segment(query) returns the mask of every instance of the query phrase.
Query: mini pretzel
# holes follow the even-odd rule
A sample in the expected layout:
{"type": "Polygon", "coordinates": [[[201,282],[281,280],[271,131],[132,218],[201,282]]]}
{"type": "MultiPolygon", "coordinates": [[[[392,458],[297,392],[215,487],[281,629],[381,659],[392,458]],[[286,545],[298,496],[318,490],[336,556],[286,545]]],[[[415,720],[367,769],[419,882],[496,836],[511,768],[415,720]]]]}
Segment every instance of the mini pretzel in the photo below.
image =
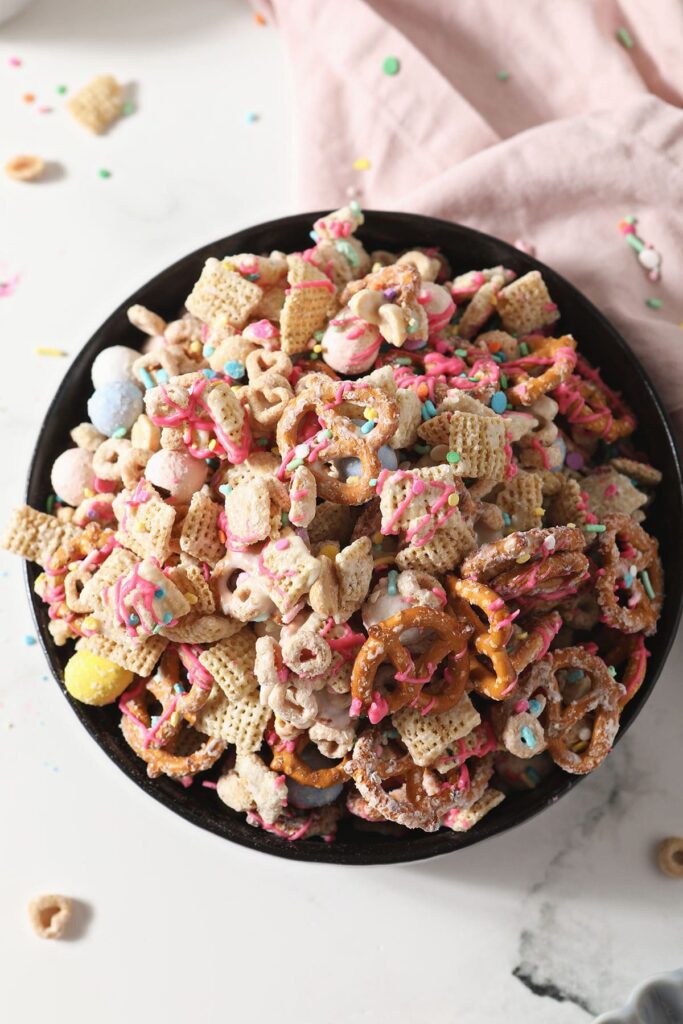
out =
{"type": "Polygon", "coordinates": [[[470,658],[470,669],[475,689],[494,700],[500,700],[507,696],[516,683],[517,675],[506,648],[512,633],[512,619],[506,606],[495,591],[482,584],[446,576],[446,588],[457,615],[462,616],[473,629],[475,648],[479,654],[488,658],[493,667],[493,674],[475,657],[470,658]],[[474,606],[482,610],[488,619],[488,629],[474,610],[474,606]]]}
{"type": "Polygon", "coordinates": [[[581,530],[566,525],[547,529],[538,527],[525,531],[512,533],[500,540],[482,545],[478,550],[463,561],[461,571],[463,577],[471,577],[477,580],[491,581],[501,573],[511,570],[520,569],[532,559],[540,557],[547,557],[556,552],[571,551],[584,551],[585,539],[581,530]]]}
{"type": "Polygon", "coordinates": [[[164,712],[154,730],[153,743],[154,747],[163,747],[178,734],[180,721],[184,720],[193,726],[197,714],[207,701],[210,695],[214,680],[199,662],[197,656],[202,650],[186,644],[177,646],[171,645],[164,651],[156,675],[149,683],[149,690],[161,703],[164,712]],[[180,662],[187,669],[190,688],[187,692],[180,682],[180,662]]]}
{"type": "Polygon", "coordinates": [[[428,832],[437,831],[444,816],[451,808],[467,806],[481,795],[493,771],[493,763],[491,757],[479,760],[464,794],[457,788],[461,778],[461,771],[459,767],[444,775],[435,773],[432,769],[416,766],[409,754],[390,741],[383,743],[380,730],[368,730],[357,739],[352,758],[345,767],[346,773],[351,776],[374,817],[377,813],[383,818],[409,828],[419,828],[428,832]],[[391,790],[383,788],[391,783],[391,790]]]}
{"type": "Polygon", "coordinates": [[[622,709],[636,694],[643,682],[646,674],[649,652],[645,645],[643,633],[634,635],[621,635],[605,656],[605,660],[608,665],[617,669],[620,684],[625,688],[625,692],[619,700],[619,704],[622,709]]]}
{"type": "Polygon", "coordinates": [[[636,426],[636,419],[620,399],[604,385],[576,376],[572,376],[561,384],[553,395],[559,405],[559,412],[575,427],[603,438],[607,443],[612,443],[631,434],[636,426]]]}
{"type": "Polygon", "coordinates": [[[82,635],[83,623],[90,609],[80,604],[80,591],[116,544],[113,530],[101,528],[96,522],[88,524],[81,533],[56,549],[47,562],[44,577],[44,588],[41,595],[49,606],[51,619],[63,619],[68,625],[72,635],[82,635]]]}
{"type": "Polygon", "coordinates": [[[323,789],[335,785],[346,782],[345,767],[349,760],[348,754],[336,765],[328,768],[312,769],[302,758],[302,752],[308,747],[311,742],[308,735],[304,733],[298,737],[292,744],[283,744],[274,748],[270,768],[273,772],[281,772],[302,785],[323,789]]]}
{"type": "Polygon", "coordinates": [[[199,748],[192,753],[184,756],[174,754],[173,749],[180,733],[175,734],[163,749],[150,745],[149,737],[153,729],[148,708],[148,694],[152,693],[150,680],[141,679],[122,695],[120,706],[124,712],[121,722],[121,727],[124,737],[135,753],[147,763],[147,773],[150,778],[155,778],[162,774],[174,779],[182,779],[208,769],[216,762],[225,750],[227,745],[224,741],[214,738],[206,738],[199,748]]]}
{"type": "Polygon", "coordinates": [[[534,622],[529,630],[526,638],[511,655],[511,661],[515,671],[520,674],[530,665],[546,655],[550,645],[562,626],[562,618],[559,612],[553,611],[534,622]]]}
{"type": "Polygon", "coordinates": [[[561,688],[556,675],[562,669],[581,668],[589,677],[592,684],[588,693],[567,705],[560,699],[550,700],[548,704],[547,744],[550,755],[557,765],[572,774],[585,774],[594,770],[605,758],[611,749],[619,724],[620,700],[623,695],[623,689],[612,677],[602,659],[579,647],[569,647],[554,651],[549,657],[549,667],[553,686],[561,698],[561,688]],[[590,740],[585,751],[579,755],[569,748],[570,734],[581,720],[595,712],[590,740]]]}
{"type": "Polygon", "coordinates": [[[457,704],[463,695],[468,679],[468,663],[466,655],[466,641],[457,621],[451,616],[427,606],[416,606],[406,609],[377,624],[370,626],[367,640],[357,654],[352,673],[351,688],[355,706],[367,713],[374,725],[388,712],[394,712],[407,705],[437,713],[449,710],[457,704]],[[402,633],[414,628],[431,630],[437,635],[426,652],[414,662],[411,654],[401,641],[402,633]],[[378,669],[388,661],[396,668],[395,688],[384,696],[373,688],[378,669]],[[449,662],[443,673],[444,684],[436,684],[437,692],[433,694],[430,689],[436,667],[447,656],[449,662]]]}
{"type": "Polygon", "coordinates": [[[573,594],[579,585],[588,579],[589,571],[588,559],[579,552],[561,552],[536,559],[502,572],[495,577],[494,586],[499,595],[507,600],[525,597],[534,597],[553,602],[568,594],[573,594]]]}
{"type": "Polygon", "coordinates": [[[605,531],[598,536],[598,551],[602,559],[604,573],[598,576],[596,582],[596,594],[605,622],[613,628],[628,634],[643,632],[648,637],[655,632],[663,600],[663,572],[656,540],[647,534],[631,517],[624,514],[611,514],[604,517],[605,531]],[[631,593],[626,605],[619,604],[618,595],[620,584],[625,584],[620,589],[631,593]]]}
{"type": "Polygon", "coordinates": [[[528,406],[543,395],[554,389],[570,376],[576,364],[576,342],[569,334],[558,338],[546,338],[542,336],[531,336],[526,340],[530,351],[529,355],[505,364],[505,373],[516,383],[506,392],[514,405],[528,406]],[[532,369],[546,366],[548,368],[536,377],[531,374],[532,369]]]}
{"type": "Polygon", "coordinates": [[[299,433],[306,423],[317,417],[319,429],[330,431],[331,437],[325,439],[312,462],[309,454],[306,463],[315,477],[318,497],[340,504],[359,505],[370,499],[374,493],[374,486],[369,482],[376,479],[382,469],[376,451],[390,440],[398,424],[397,405],[380,389],[352,383],[337,385],[318,376],[286,405],[277,427],[276,438],[281,453],[285,458],[303,441],[299,433]],[[333,460],[355,456],[360,460],[361,475],[349,477],[345,482],[331,475],[326,464],[333,460]],[[358,434],[347,414],[352,412],[354,407],[361,410],[371,407],[377,414],[376,426],[366,435],[358,434]]]}

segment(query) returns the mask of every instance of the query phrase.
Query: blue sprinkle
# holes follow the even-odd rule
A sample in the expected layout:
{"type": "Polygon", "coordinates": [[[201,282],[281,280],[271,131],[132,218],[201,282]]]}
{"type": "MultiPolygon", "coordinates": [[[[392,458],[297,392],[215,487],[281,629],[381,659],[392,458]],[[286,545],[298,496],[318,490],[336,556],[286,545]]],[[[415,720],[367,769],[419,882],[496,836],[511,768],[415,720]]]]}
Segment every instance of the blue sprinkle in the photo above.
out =
{"type": "Polygon", "coordinates": [[[150,720],[150,724],[152,728],[159,722],[160,718],[161,717],[157,715],[153,715],[150,720]]]}
{"type": "Polygon", "coordinates": [[[163,623],[166,625],[170,624],[173,619],[173,616],[171,612],[166,612],[163,617],[163,623]]]}
{"type": "Polygon", "coordinates": [[[529,711],[532,715],[537,716],[541,712],[542,708],[541,703],[537,699],[533,698],[529,701],[529,711]]]}
{"type": "Polygon", "coordinates": [[[615,666],[610,664],[607,668],[608,672],[613,678],[616,677],[617,671],[615,666]]]}
{"type": "Polygon", "coordinates": [[[315,242],[317,243],[318,239],[317,231],[311,230],[309,233],[310,238],[315,242]]]}
{"type": "Polygon", "coordinates": [[[367,434],[371,432],[376,426],[376,422],[372,420],[367,420],[364,424],[360,429],[362,434],[367,434]]]}
{"type": "Polygon", "coordinates": [[[32,635],[28,634],[24,636],[24,641],[25,645],[30,646],[34,646],[37,642],[36,638],[32,635]]]}
{"type": "Polygon", "coordinates": [[[179,695],[183,695],[186,692],[183,687],[180,683],[175,683],[173,688],[175,693],[179,695]]]}
{"type": "Polygon", "coordinates": [[[524,726],[520,731],[520,737],[525,745],[532,749],[538,744],[532,730],[528,726],[524,726]]]}
{"type": "Polygon", "coordinates": [[[215,353],[215,347],[209,344],[208,344],[203,347],[203,354],[205,357],[209,357],[215,353]]]}
{"type": "Polygon", "coordinates": [[[346,259],[353,269],[359,266],[359,260],[357,255],[351,244],[345,239],[340,239],[335,242],[336,248],[346,259]]]}
{"type": "Polygon", "coordinates": [[[255,622],[262,622],[267,620],[268,619],[268,615],[267,614],[263,614],[250,620],[250,621],[255,622]]]}
{"type": "Polygon", "coordinates": [[[165,595],[165,591],[162,587],[158,588],[154,591],[154,597],[158,599],[162,599],[165,595]]]}
{"type": "Polygon", "coordinates": [[[387,591],[388,595],[392,596],[396,596],[397,592],[397,586],[398,572],[395,570],[390,570],[388,574],[387,591]]]}
{"type": "Polygon", "coordinates": [[[253,124],[258,120],[259,116],[256,112],[248,112],[246,116],[246,120],[248,124],[253,124]]]}
{"type": "Polygon", "coordinates": [[[156,372],[157,382],[160,384],[164,384],[169,381],[169,377],[168,373],[165,369],[161,368],[156,372]]]}
{"type": "Polygon", "coordinates": [[[503,517],[504,525],[508,526],[511,525],[511,518],[510,516],[507,512],[503,512],[503,517]]]}
{"type": "Polygon", "coordinates": [[[224,484],[218,487],[219,492],[226,496],[230,494],[233,489],[231,485],[227,484],[224,484]]]}
{"type": "Polygon", "coordinates": [[[144,368],[140,368],[139,372],[141,378],[144,385],[147,390],[154,388],[156,385],[154,380],[148,371],[144,368]]]}
{"type": "Polygon", "coordinates": [[[540,777],[538,772],[532,766],[528,766],[524,772],[524,776],[534,785],[535,785],[540,781],[540,777]]]}
{"type": "Polygon", "coordinates": [[[626,572],[623,577],[623,581],[626,587],[631,587],[634,577],[630,572],[626,572]]]}
{"type": "MultiPolygon", "coordinates": [[[[504,363],[507,361],[507,356],[504,352],[500,352],[496,354],[498,363],[499,362],[504,363]]],[[[496,358],[495,355],[494,358],[496,358]]]]}
{"type": "Polygon", "coordinates": [[[217,372],[213,370],[209,369],[205,369],[201,371],[207,379],[212,379],[217,377],[217,372]]]}
{"type": "Polygon", "coordinates": [[[353,199],[349,204],[349,208],[353,214],[357,216],[361,211],[360,205],[357,200],[353,199]]]}
{"type": "Polygon", "coordinates": [[[498,391],[493,394],[490,403],[490,405],[493,411],[501,415],[505,410],[507,406],[507,397],[503,391],[498,391]]]}
{"type": "Polygon", "coordinates": [[[243,378],[245,375],[245,368],[243,364],[236,360],[229,360],[224,365],[224,371],[232,378],[237,380],[243,378]]]}
{"type": "Polygon", "coordinates": [[[132,613],[131,614],[128,619],[130,626],[134,626],[138,625],[140,621],[138,616],[136,614],[132,613]]]}
{"type": "Polygon", "coordinates": [[[567,672],[566,676],[567,682],[572,683],[577,683],[582,679],[584,675],[584,671],[578,667],[567,672]]]}
{"type": "Polygon", "coordinates": [[[377,478],[371,478],[369,481],[369,486],[374,487],[377,485],[377,478]]]}
{"type": "Polygon", "coordinates": [[[249,273],[251,274],[246,274],[245,276],[248,281],[255,282],[259,280],[261,275],[259,274],[261,273],[249,273]]]}

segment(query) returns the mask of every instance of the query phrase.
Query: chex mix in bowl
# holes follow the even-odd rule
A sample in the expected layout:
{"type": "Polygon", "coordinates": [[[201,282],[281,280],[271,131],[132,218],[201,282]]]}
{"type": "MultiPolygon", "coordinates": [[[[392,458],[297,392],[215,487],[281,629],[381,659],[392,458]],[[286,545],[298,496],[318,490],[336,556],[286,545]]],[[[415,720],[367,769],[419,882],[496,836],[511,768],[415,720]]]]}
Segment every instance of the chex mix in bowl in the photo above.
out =
{"type": "Polygon", "coordinates": [[[89,705],[119,704],[123,737],[147,767],[148,776],[216,787],[216,798],[284,841],[332,837],[342,815],[369,829],[469,830],[511,791],[534,786],[556,766],[574,775],[592,772],[611,750],[622,710],[641,685],[664,594],[657,541],[641,525],[660,474],[629,442],[637,421],[579,350],[575,337],[554,330],[560,314],[538,270],[519,277],[501,265],[453,276],[445,259],[432,248],[368,253],[354,234],[364,218],[354,203],[315,222],[310,249],[297,253],[240,254],[207,261],[179,319],[169,323],[140,305],[129,308],[129,320],[147,336],[141,352],[120,345],[104,349],[93,362],[88,415],[52,468],[53,496],[45,513],[26,506],[13,513],[2,546],[42,566],[35,589],[47,606],[55,644],[76,643],[63,675],[70,696],[89,705]]]}

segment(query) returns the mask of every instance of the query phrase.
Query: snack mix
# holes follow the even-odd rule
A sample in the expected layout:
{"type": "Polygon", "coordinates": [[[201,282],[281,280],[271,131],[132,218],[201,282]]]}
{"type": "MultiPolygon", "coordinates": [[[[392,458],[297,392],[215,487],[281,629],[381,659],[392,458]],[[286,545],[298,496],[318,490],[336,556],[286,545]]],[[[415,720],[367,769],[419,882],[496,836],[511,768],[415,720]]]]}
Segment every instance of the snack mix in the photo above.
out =
{"type": "Polygon", "coordinates": [[[354,234],[364,221],[353,203],[315,222],[312,247],[298,253],[243,254],[207,260],[179,319],[169,323],[140,305],[128,309],[129,320],[147,336],[141,352],[122,345],[106,349],[93,361],[89,421],[72,429],[73,445],[54,462],[48,511],[19,508],[4,535],[4,547],[42,566],[34,588],[48,607],[52,639],[58,646],[76,640],[63,680],[72,698],[96,706],[118,702],[124,739],[146,764],[148,775],[211,787],[229,808],[285,840],[333,839],[339,818],[351,816],[358,828],[402,835],[403,829],[468,831],[512,791],[533,788],[554,768],[581,775],[598,767],[612,747],[622,710],[641,685],[664,594],[658,543],[641,526],[660,474],[629,444],[635,417],[557,325],[560,314],[538,270],[519,276],[500,266],[454,275],[438,250],[368,253],[354,234]]]}

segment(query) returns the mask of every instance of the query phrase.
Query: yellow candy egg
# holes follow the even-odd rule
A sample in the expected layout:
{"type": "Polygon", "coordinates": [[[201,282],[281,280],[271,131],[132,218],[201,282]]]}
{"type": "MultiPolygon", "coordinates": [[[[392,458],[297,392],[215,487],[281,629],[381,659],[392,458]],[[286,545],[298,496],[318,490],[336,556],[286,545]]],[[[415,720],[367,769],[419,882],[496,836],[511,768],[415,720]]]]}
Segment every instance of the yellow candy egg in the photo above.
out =
{"type": "Polygon", "coordinates": [[[114,702],[133,681],[135,674],[87,650],[79,650],[70,658],[65,668],[64,680],[67,691],[74,698],[89,705],[100,706],[114,702]]]}

